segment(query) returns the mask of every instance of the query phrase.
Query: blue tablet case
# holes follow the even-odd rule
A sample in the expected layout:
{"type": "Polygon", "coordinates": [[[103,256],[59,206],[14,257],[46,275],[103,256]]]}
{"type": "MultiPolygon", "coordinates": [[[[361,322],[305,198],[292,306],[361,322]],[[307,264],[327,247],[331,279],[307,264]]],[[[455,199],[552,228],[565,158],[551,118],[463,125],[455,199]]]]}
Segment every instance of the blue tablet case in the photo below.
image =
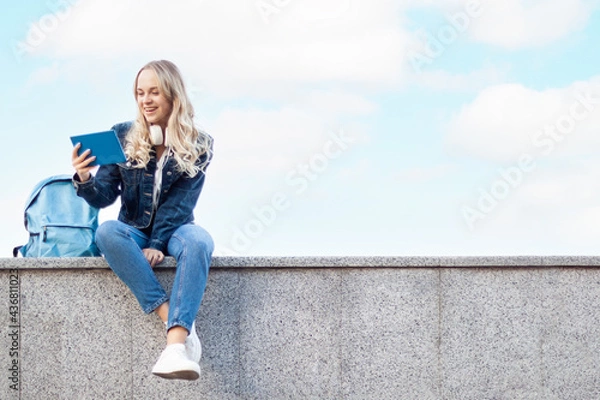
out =
{"type": "Polygon", "coordinates": [[[96,156],[96,160],[89,165],[91,166],[121,163],[126,161],[126,157],[114,130],[106,131],[79,135],[71,136],[71,140],[74,146],[78,143],[82,144],[78,153],[80,154],[87,149],[91,149],[91,155],[96,156]]]}

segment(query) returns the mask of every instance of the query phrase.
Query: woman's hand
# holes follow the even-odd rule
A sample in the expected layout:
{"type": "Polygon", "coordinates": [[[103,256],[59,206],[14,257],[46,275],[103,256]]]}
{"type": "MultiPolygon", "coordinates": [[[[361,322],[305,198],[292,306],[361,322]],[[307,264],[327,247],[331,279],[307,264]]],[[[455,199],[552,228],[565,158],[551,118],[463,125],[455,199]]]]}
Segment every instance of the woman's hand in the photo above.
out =
{"type": "Polygon", "coordinates": [[[72,165],[75,169],[78,176],[79,176],[80,182],[84,182],[90,179],[91,174],[90,171],[96,166],[88,166],[97,158],[94,156],[88,157],[92,151],[88,149],[78,156],[78,151],[81,147],[81,143],[77,143],[73,149],[72,156],[72,165]]]}
{"type": "Polygon", "coordinates": [[[151,248],[146,248],[142,250],[144,255],[152,267],[156,266],[158,264],[164,260],[164,254],[159,250],[151,248]]]}

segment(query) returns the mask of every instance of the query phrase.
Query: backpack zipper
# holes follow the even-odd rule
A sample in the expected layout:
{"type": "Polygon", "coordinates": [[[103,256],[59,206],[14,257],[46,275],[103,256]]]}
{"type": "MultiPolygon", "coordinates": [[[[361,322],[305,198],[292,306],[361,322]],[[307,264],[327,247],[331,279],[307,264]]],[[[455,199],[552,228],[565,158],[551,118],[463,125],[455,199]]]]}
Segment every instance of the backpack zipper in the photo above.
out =
{"type": "Polygon", "coordinates": [[[94,229],[88,226],[67,225],[55,224],[51,224],[49,225],[44,225],[42,228],[42,241],[45,242],[47,238],[47,227],[65,228],[84,229],[88,229],[92,230],[94,229]]]}

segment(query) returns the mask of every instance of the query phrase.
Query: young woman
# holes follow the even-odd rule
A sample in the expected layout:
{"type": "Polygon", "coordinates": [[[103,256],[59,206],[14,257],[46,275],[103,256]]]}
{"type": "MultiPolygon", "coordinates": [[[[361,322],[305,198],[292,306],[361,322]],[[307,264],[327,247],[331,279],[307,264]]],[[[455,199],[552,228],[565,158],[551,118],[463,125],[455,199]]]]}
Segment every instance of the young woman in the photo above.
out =
{"type": "Polygon", "coordinates": [[[116,124],[114,128],[128,157],[126,163],[101,166],[93,176],[90,165],[95,159],[87,149],[79,155],[80,143],[73,148],[72,164],[76,171],[73,181],[78,194],[93,206],[100,208],[110,205],[120,196],[121,206],[118,220],[104,222],[96,231],[96,243],[112,270],[132,291],[145,313],[155,312],[167,326],[166,346],[152,370],[153,374],[170,379],[198,379],[200,371],[201,344],[195,330],[195,321],[205,289],[214,244],[210,235],[201,227],[193,224],[193,211],[203,186],[206,169],[212,157],[212,138],[193,125],[194,110],[187,95],[179,69],[167,60],[149,62],[136,74],[134,93],[138,106],[138,115],[134,122],[116,124]],[[151,269],[163,260],[165,255],[172,255],[177,263],[174,283],[169,297],[151,269]]]}

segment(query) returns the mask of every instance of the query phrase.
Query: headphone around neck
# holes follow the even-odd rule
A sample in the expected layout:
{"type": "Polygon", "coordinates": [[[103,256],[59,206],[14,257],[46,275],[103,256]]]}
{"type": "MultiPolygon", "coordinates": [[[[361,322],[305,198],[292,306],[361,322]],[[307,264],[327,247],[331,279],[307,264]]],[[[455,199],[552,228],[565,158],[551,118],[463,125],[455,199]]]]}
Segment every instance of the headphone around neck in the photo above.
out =
{"type": "MultiPolygon", "coordinates": [[[[162,128],[158,125],[150,125],[149,130],[150,136],[150,140],[151,144],[155,145],[155,146],[164,144],[163,143],[163,135],[162,128]]],[[[165,131],[165,136],[164,145],[167,146],[166,142],[167,142],[166,137],[168,133],[168,127],[165,131]]]]}

